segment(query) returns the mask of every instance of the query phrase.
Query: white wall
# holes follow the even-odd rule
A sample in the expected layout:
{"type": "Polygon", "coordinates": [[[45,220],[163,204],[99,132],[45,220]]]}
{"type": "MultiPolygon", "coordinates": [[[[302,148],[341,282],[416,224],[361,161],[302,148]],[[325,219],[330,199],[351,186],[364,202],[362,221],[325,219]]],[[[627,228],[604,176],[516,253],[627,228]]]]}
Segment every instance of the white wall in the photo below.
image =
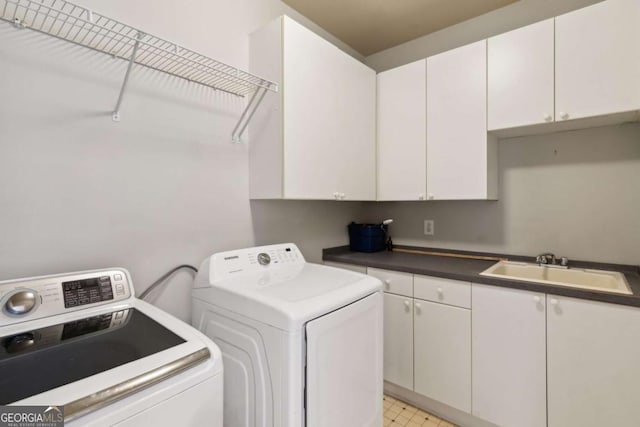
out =
{"type": "MultiPolygon", "coordinates": [[[[318,210],[298,209],[294,203],[252,212],[248,197],[246,145],[231,145],[230,134],[244,103],[239,99],[151,71],[135,69],[123,105],[121,123],[113,123],[110,117],[126,67],[124,62],[0,22],[0,261],[0,280],[4,279],[121,265],[131,271],[138,293],[171,267],[184,262],[198,265],[210,253],[254,244],[254,223],[259,242],[280,241],[279,236],[301,240],[307,258],[319,260],[321,245],[346,243],[343,227],[351,218],[351,210],[337,210],[328,217],[322,210],[334,208],[336,204],[319,204],[318,210]],[[286,233],[291,223],[303,220],[312,224],[319,218],[326,227],[316,245],[317,228],[298,228],[293,235],[286,233]]],[[[80,4],[236,66],[248,69],[248,34],[283,12],[302,19],[277,0],[198,0],[185,3],[166,0],[127,1],[79,0],[80,4]]],[[[190,321],[190,273],[179,273],[163,293],[154,293],[155,304],[184,319],[190,321]]]]}
{"type": "Polygon", "coordinates": [[[389,217],[395,220],[389,231],[395,243],[402,244],[495,252],[513,254],[534,255],[547,251],[574,259],[622,263],[640,265],[640,124],[627,124],[620,126],[599,128],[554,134],[506,139],[499,142],[499,201],[463,201],[370,203],[363,207],[362,217],[370,222],[389,217]],[[425,219],[435,219],[435,236],[424,236],[423,223],[425,219]]]}

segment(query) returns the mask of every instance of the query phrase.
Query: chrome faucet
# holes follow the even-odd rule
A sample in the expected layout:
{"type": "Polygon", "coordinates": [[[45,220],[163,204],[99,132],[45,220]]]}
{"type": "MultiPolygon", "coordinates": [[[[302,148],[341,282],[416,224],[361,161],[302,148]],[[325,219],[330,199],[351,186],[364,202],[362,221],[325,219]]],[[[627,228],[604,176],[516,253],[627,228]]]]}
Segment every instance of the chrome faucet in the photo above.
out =
{"type": "Polygon", "coordinates": [[[556,262],[556,258],[554,254],[552,253],[541,253],[543,254],[539,254],[536,258],[536,262],[540,265],[554,265],[556,262]]]}
{"type": "Polygon", "coordinates": [[[560,257],[560,264],[558,264],[556,256],[552,253],[543,253],[536,256],[536,261],[540,266],[544,266],[564,268],[569,268],[569,261],[567,257],[560,257]]]}

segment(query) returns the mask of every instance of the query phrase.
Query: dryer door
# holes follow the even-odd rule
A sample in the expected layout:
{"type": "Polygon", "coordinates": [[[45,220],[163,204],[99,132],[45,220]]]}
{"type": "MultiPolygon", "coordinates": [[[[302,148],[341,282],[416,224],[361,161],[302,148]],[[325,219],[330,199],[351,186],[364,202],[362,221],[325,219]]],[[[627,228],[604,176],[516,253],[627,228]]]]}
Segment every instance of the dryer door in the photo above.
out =
{"type": "Polygon", "coordinates": [[[360,426],[365,427],[382,425],[383,355],[383,319],[382,294],[378,292],[340,309],[307,323],[306,327],[307,343],[306,427],[347,427],[360,426]]]}

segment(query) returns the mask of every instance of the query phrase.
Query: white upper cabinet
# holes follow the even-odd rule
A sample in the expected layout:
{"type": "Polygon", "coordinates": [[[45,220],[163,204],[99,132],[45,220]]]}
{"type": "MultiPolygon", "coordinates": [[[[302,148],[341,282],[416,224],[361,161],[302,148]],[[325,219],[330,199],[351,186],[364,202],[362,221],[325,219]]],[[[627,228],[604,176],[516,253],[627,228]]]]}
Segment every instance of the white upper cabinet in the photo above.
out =
{"type": "Polygon", "coordinates": [[[558,121],[624,112],[640,109],[640,0],[609,0],[557,17],[555,21],[556,43],[556,115],[558,121]]]}
{"type": "Polygon", "coordinates": [[[545,295],[527,291],[472,284],[472,411],[474,415],[501,426],[534,427],[546,427],[546,332],[545,295]]]}
{"type": "Polygon", "coordinates": [[[538,124],[554,121],[554,20],[550,19],[488,39],[488,129],[493,130],[538,124]]]}
{"type": "Polygon", "coordinates": [[[640,426],[640,409],[638,391],[640,372],[638,365],[640,358],[640,308],[547,295],[547,310],[548,427],[578,426],[583,427],[618,426],[640,426]]]}
{"type": "Polygon", "coordinates": [[[479,199],[497,199],[497,143],[493,137],[487,134],[487,41],[478,42],[427,58],[427,199],[432,200],[479,199]]]}
{"type": "Polygon", "coordinates": [[[427,115],[426,106],[426,60],[421,60],[378,74],[377,82],[377,200],[426,200],[426,126],[427,115]]]}
{"type": "Polygon", "coordinates": [[[250,72],[280,83],[280,93],[268,93],[249,125],[250,198],[256,199],[413,200],[494,200],[498,198],[497,157],[497,136],[525,135],[542,129],[565,130],[613,124],[640,118],[640,0],[607,0],[573,12],[427,58],[379,74],[292,19],[282,16],[250,37],[250,72]]]}
{"type": "Polygon", "coordinates": [[[363,200],[376,200],[375,155],[376,75],[374,71],[327,41],[288,17],[283,16],[251,36],[250,57],[250,68],[255,74],[280,81],[280,94],[268,94],[264,104],[257,112],[251,123],[249,145],[250,171],[250,197],[257,198],[363,200]]]}

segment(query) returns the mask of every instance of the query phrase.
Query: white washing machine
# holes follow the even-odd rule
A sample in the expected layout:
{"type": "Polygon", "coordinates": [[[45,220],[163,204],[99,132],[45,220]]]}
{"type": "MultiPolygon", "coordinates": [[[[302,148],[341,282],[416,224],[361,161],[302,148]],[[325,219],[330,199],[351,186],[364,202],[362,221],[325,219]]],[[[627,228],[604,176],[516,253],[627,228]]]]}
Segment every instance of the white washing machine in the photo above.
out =
{"type": "Polygon", "coordinates": [[[221,347],[225,368],[224,425],[228,427],[365,427],[382,425],[383,351],[383,329],[382,282],[372,277],[342,269],[307,263],[295,244],[280,244],[219,253],[204,261],[196,279],[193,292],[193,324],[221,347]]]}
{"type": "Polygon", "coordinates": [[[222,423],[223,375],[222,358],[219,348],[201,333],[183,322],[135,297],[130,276],[126,270],[117,268],[0,282],[0,405],[42,405],[63,408],[65,426],[205,426],[220,427],[222,423]]]}

